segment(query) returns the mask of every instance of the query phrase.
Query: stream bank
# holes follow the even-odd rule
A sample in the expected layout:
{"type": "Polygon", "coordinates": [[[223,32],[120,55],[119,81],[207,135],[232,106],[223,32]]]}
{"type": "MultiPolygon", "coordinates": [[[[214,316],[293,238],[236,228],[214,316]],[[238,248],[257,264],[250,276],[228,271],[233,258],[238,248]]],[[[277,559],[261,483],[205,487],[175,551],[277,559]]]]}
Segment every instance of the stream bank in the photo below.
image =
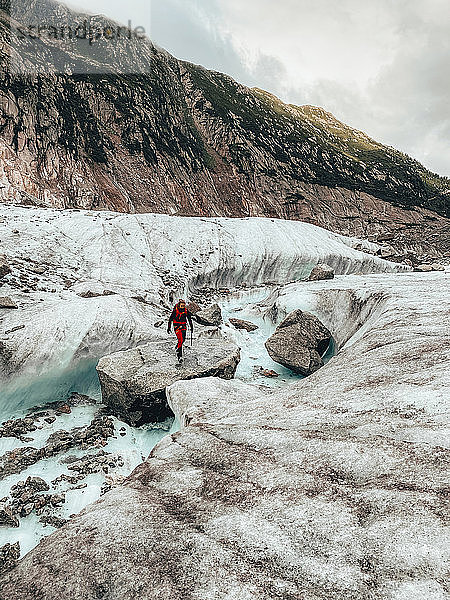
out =
{"type": "MultiPolygon", "coordinates": [[[[300,375],[272,360],[265,347],[265,342],[274,332],[281,319],[271,311],[271,300],[278,288],[274,286],[238,290],[217,299],[222,311],[222,315],[224,323],[221,328],[224,334],[235,342],[241,349],[241,360],[237,368],[235,378],[248,383],[252,383],[273,389],[277,389],[296,382],[305,378],[300,375]],[[248,332],[242,329],[237,329],[228,322],[231,317],[249,321],[259,328],[254,331],[248,332]],[[270,377],[265,376],[262,372],[270,372],[279,375],[270,377]]],[[[325,365],[334,355],[336,350],[334,340],[332,340],[323,358],[325,365]]],[[[301,304],[295,308],[307,310],[301,304]]]]}

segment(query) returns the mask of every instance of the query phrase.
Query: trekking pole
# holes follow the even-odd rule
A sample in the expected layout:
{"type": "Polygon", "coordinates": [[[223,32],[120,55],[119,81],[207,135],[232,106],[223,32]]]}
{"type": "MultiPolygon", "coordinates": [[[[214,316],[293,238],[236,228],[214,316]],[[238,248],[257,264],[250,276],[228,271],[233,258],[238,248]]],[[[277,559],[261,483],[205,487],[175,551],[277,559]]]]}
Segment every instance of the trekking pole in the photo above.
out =
{"type": "Polygon", "coordinates": [[[191,343],[190,347],[192,348],[193,342],[193,332],[191,327],[191,343]]]}

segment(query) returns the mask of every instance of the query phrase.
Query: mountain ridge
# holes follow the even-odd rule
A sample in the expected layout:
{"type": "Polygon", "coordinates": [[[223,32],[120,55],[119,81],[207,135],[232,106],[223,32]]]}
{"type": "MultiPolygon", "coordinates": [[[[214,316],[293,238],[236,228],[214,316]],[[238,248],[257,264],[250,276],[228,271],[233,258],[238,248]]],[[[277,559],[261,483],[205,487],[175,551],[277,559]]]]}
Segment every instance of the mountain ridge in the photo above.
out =
{"type": "MultiPolygon", "coordinates": [[[[403,248],[441,254],[442,235],[435,233],[448,228],[449,198],[443,192],[450,188],[450,180],[432,173],[415,160],[342,123],[323,108],[286,104],[268,92],[244,86],[228,76],[176,58],[148,41],[139,46],[134,42],[129,49],[117,44],[110,49],[104,45],[91,51],[97,62],[66,47],[61,49],[64,64],[76,68],[83,64],[100,70],[96,73],[64,75],[53,73],[16,77],[5,71],[0,82],[0,199],[67,208],[110,209],[125,212],[159,212],[187,215],[260,216],[305,220],[343,234],[374,238],[400,231],[403,248]],[[116,64],[144,70],[140,73],[121,74],[106,71],[116,64]]],[[[24,46],[20,48],[22,60],[46,65],[56,49],[42,42],[42,52],[36,57],[24,46]]],[[[9,38],[10,17],[4,10],[0,17],[3,66],[12,50],[9,38]]],[[[43,15],[57,14],[60,23],[74,16],[71,11],[47,0],[38,5],[43,15]]]]}

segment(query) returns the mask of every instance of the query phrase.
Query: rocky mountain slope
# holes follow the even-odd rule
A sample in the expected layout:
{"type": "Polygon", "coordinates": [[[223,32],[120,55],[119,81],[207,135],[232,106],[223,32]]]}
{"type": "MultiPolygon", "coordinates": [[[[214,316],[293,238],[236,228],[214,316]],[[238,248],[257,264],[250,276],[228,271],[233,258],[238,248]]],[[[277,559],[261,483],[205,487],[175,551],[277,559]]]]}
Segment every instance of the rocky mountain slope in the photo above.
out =
{"type": "Polygon", "coordinates": [[[46,22],[65,23],[87,18],[48,0],[40,3],[27,3],[11,17],[6,9],[0,12],[0,32],[2,75],[0,82],[0,196],[3,201],[19,201],[58,207],[104,208],[125,212],[159,212],[184,215],[265,216],[304,220],[345,234],[389,238],[395,231],[394,249],[416,250],[438,256],[448,252],[449,206],[445,191],[450,188],[450,180],[433,174],[408,156],[382,145],[342,123],[321,108],[288,105],[264,91],[244,87],[227,76],[177,59],[147,41],[131,41],[126,47],[99,42],[84,56],[75,47],[42,41],[37,52],[22,39],[14,47],[10,27],[27,24],[30,5],[46,22]],[[27,71],[33,66],[45,74],[17,77],[6,69],[10,55],[27,71]],[[74,75],[48,74],[50,62],[64,64],[74,75]]]}

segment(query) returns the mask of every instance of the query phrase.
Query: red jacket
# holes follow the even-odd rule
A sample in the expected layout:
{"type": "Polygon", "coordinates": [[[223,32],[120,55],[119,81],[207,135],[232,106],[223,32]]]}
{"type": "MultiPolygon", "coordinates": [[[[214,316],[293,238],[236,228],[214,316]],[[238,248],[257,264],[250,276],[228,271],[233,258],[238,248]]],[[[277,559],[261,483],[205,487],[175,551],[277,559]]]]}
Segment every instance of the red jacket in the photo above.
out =
{"type": "Polygon", "coordinates": [[[192,319],[190,312],[186,308],[180,311],[179,304],[176,304],[169,319],[168,326],[168,332],[170,329],[173,322],[175,332],[178,329],[187,329],[187,321],[189,321],[190,328],[193,330],[193,326],[192,319]]]}

